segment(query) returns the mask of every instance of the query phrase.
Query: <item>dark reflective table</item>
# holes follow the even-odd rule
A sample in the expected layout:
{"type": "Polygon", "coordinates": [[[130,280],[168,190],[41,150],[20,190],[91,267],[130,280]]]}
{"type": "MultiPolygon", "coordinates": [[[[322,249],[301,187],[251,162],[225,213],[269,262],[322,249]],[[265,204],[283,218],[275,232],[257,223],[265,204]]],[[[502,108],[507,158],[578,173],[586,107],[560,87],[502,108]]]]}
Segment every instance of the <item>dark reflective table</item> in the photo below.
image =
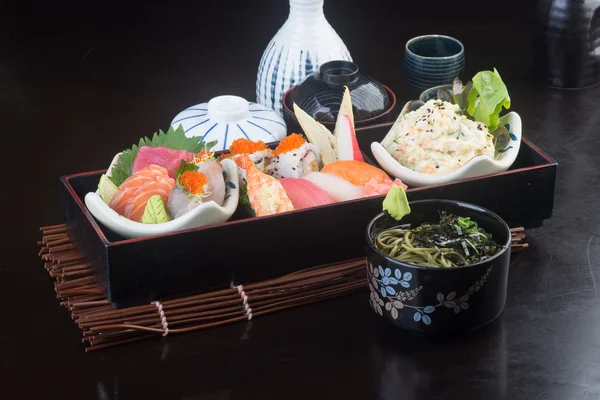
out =
{"type": "Polygon", "coordinates": [[[88,4],[81,2],[22,2],[2,5],[0,45],[0,115],[3,143],[2,169],[5,185],[2,190],[0,289],[0,399],[136,399],[153,398],[187,400],[315,398],[342,399],[600,399],[600,228],[599,197],[600,171],[600,86],[580,91],[557,91],[532,82],[531,8],[515,0],[503,3],[501,8],[486,13],[479,1],[462,1],[459,14],[452,3],[434,1],[426,9],[402,2],[326,0],[326,14],[363,70],[395,90],[400,102],[412,97],[402,77],[403,45],[409,38],[426,33],[445,33],[464,42],[468,75],[496,66],[506,81],[516,110],[523,117],[523,134],[559,161],[559,174],[554,217],[541,228],[528,232],[531,247],[515,257],[510,270],[507,308],[498,320],[486,328],[460,337],[431,340],[382,326],[369,308],[367,292],[207,331],[170,337],[89,354],[84,353],[78,330],[55,300],[52,285],[37,256],[38,226],[59,223],[58,176],[65,174],[105,168],[116,152],[169,123],[180,110],[226,92],[253,99],[257,64],[265,46],[287,16],[288,4],[278,0],[248,2],[218,1],[209,8],[201,1],[108,2],[88,4]]]}

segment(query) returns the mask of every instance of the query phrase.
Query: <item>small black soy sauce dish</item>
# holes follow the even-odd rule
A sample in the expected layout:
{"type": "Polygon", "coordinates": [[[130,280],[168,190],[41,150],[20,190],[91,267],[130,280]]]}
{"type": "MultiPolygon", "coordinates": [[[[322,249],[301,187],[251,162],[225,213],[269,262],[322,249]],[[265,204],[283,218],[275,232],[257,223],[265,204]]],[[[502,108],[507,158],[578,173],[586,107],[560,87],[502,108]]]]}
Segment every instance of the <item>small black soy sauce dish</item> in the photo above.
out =
{"type": "Polygon", "coordinates": [[[424,200],[410,203],[411,213],[398,222],[385,213],[378,214],[369,224],[366,233],[367,274],[370,292],[370,302],[375,313],[381,316],[394,325],[410,331],[432,334],[445,334],[465,332],[487,325],[498,317],[504,309],[507,293],[507,285],[510,257],[511,232],[508,226],[497,214],[478,206],[458,201],[440,200],[424,200]],[[469,217],[475,221],[503,247],[498,253],[489,259],[472,265],[450,268],[420,267],[397,261],[385,255],[377,249],[375,241],[376,235],[383,230],[396,226],[409,224],[415,227],[427,222],[438,222],[441,210],[463,217],[469,217]]]}
{"type": "Polygon", "coordinates": [[[299,107],[316,120],[326,125],[335,124],[344,93],[344,86],[348,87],[351,96],[354,118],[357,126],[362,126],[375,122],[382,122],[381,118],[389,113],[395,104],[395,95],[386,87],[374,79],[360,74],[358,66],[352,62],[340,60],[323,63],[317,71],[310,75],[302,82],[289,90],[283,100],[285,117],[295,119],[293,112],[293,104],[296,103],[299,107]]]}

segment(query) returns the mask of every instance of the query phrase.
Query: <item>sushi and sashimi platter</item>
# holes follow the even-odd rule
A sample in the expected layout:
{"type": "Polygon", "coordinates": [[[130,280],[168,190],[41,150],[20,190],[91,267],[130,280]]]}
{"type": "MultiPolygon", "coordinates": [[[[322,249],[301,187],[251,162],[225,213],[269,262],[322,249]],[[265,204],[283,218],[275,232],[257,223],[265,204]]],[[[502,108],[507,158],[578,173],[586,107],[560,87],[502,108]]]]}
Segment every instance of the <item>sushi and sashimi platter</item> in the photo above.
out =
{"type": "MultiPolygon", "coordinates": [[[[232,281],[255,281],[274,277],[316,265],[358,257],[364,254],[364,231],[369,220],[380,210],[382,198],[396,185],[406,189],[409,200],[432,199],[450,199],[471,202],[494,210],[508,222],[527,226],[538,225],[552,213],[557,163],[523,138],[511,169],[491,175],[426,186],[409,185],[373,160],[379,156],[371,152],[376,142],[385,142],[399,122],[355,129],[350,93],[346,88],[333,133],[294,104],[301,132],[291,132],[279,142],[269,143],[242,138],[234,140],[227,151],[214,152],[215,143],[196,137],[187,137],[181,127],[161,131],[116,155],[107,170],[62,177],[62,201],[72,240],[88,255],[99,283],[115,307],[123,307],[150,302],[158,297],[227,286],[232,281]]],[[[418,104],[417,110],[433,104],[418,104]]],[[[452,104],[436,103],[438,108],[452,104]]]]}
{"type": "Polygon", "coordinates": [[[101,176],[97,191],[86,194],[85,203],[94,217],[116,233],[128,238],[144,237],[222,223],[230,219],[239,205],[246,206],[258,217],[325,205],[372,196],[385,195],[394,184],[407,188],[400,179],[393,180],[382,170],[365,161],[357,142],[349,90],[346,90],[333,134],[297,107],[306,136],[296,133],[289,134],[272,149],[263,142],[242,138],[235,139],[227,152],[217,157],[212,150],[216,143],[194,137],[188,138],[181,126],[166,133],[160,131],[151,138],[142,138],[138,145],[116,155],[106,173],[101,176]]]}

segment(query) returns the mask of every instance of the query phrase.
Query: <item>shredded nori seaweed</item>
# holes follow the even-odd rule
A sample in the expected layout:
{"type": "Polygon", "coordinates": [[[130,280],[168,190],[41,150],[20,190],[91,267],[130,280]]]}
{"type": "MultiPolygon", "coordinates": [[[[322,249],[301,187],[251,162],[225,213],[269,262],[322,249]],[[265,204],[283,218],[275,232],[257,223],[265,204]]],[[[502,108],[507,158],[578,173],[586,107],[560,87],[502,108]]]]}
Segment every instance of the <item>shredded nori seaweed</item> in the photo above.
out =
{"type": "Polygon", "coordinates": [[[503,248],[492,237],[492,235],[486,232],[474,221],[467,217],[460,217],[453,214],[442,211],[440,214],[440,221],[436,223],[423,224],[412,230],[414,235],[413,244],[416,247],[435,248],[441,252],[440,248],[451,248],[464,257],[467,263],[455,255],[449,254],[445,254],[446,258],[450,260],[457,265],[470,265],[487,259],[499,252],[503,248]]]}

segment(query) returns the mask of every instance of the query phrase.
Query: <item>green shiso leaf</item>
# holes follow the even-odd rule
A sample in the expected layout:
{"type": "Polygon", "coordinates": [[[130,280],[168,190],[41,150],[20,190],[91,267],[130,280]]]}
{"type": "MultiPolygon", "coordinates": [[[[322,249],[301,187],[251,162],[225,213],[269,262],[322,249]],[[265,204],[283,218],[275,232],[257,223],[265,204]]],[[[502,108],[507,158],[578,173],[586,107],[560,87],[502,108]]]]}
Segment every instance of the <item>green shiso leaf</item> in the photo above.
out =
{"type": "Polygon", "coordinates": [[[200,142],[202,137],[194,137],[188,138],[185,134],[183,127],[181,125],[176,129],[170,127],[166,133],[161,130],[153,134],[152,138],[142,137],[137,145],[133,145],[131,149],[123,151],[116,164],[112,169],[110,179],[115,185],[120,186],[132,173],[132,167],[140,147],[146,146],[153,147],[166,147],[175,150],[186,150],[193,153],[208,151],[217,144],[217,141],[205,142],[200,142]]]}
{"type": "Polygon", "coordinates": [[[383,210],[388,212],[388,214],[396,220],[399,221],[406,215],[410,214],[411,210],[407,199],[406,194],[403,188],[397,185],[393,185],[383,201],[383,210]]]}
{"type": "Polygon", "coordinates": [[[162,198],[160,195],[154,195],[148,199],[142,218],[142,223],[147,224],[158,224],[167,222],[171,220],[170,216],[169,216],[162,198]]]}

